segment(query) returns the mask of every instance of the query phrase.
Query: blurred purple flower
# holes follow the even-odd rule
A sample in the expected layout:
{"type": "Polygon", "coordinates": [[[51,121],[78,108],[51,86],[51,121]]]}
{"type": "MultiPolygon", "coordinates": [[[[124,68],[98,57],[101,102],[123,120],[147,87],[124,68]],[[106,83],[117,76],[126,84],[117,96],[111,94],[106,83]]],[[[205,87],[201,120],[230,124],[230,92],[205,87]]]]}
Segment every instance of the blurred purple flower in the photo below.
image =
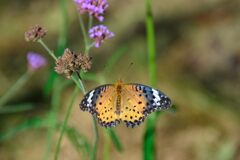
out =
{"type": "Polygon", "coordinates": [[[106,39],[110,38],[114,36],[114,33],[110,31],[109,31],[107,27],[102,25],[100,25],[92,27],[89,31],[89,36],[92,40],[93,38],[95,42],[95,47],[98,48],[104,41],[106,39]]]}
{"type": "Polygon", "coordinates": [[[47,65],[47,60],[41,55],[37,53],[32,52],[28,52],[27,54],[27,58],[28,64],[30,69],[34,70],[38,69],[47,65]]]}
{"type": "Polygon", "coordinates": [[[74,0],[74,1],[76,4],[81,14],[82,14],[86,12],[87,12],[91,15],[95,17],[101,22],[102,22],[104,18],[103,15],[105,11],[109,6],[108,2],[105,0],[74,0]]]}

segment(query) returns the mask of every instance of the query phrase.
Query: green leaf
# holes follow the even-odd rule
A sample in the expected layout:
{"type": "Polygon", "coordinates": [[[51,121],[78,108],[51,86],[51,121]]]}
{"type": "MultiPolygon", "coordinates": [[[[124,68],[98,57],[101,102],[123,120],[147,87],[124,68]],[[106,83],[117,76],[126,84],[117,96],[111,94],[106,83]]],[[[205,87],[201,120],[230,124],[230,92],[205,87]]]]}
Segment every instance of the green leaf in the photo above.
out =
{"type": "Polygon", "coordinates": [[[82,153],[84,159],[87,159],[85,158],[89,156],[92,150],[92,149],[86,137],[82,135],[74,128],[66,128],[66,132],[68,137],[70,141],[74,146],[79,153],[82,153]]]}
{"type": "Polygon", "coordinates": [[[10,139],[16,135],[17,134],[21,132],[23,132],[29,129],[36,128],[40,128],[46,126],[45,120],[42,119],[37,117],[35,117],[30,119],[29,119],[23,122],[15,127],[11,128],[6,131],[0,133],[0,141],[4,141],[10,139]]]}
{"type": "Polygon", "coordinates": [[[107,129],[109,135],[114,145],[119,152],[122,152],[123,151],[123,147],[120,141],[120,140],[117,135],[113,129],[107,129]]]}
{"type": "Polygon", "coordinates": [[[34,105],[31,103],[27,103],[25,104],[13,105],[9,105],[0,107],[0,114],[6,114],[15,113],[28,111],[34,109],[34,105]]]}

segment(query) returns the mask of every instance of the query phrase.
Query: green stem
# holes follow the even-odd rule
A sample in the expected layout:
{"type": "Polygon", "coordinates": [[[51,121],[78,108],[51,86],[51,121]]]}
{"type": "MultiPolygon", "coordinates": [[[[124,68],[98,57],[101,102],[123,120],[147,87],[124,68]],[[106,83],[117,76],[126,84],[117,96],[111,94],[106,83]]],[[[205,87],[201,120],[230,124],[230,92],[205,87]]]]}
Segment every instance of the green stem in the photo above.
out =
{"type": "Polygon", "coordinates": [[[51,57],[52,55],[52,59],[53,57],[56,62],[57,58],[54,54],[43,41],[44,40],[40,39],[38,41],[46,50],[50,55],[51,57]]]}
{"type": "MultiPolygon", "coordinates": [[[[93,126],[95,137],[93,149],[93,151],[90,159],[93,160],[97,159],[96,158],[97,153],[98,139],[99,135],[98,137],[98,129],[96,120],[93,116],[93,126]]],[[[83,93],[86,94],[86,91],[83,83],[79,77],[79,82],[81,86],[82,90],[83,93]]]]}
{"type": "Polygon", "coordinates": [[[157,73],[156,58],[155,40],[154,23],[152,15],[152,9],[151,11],[152,1],[150,0],[145,0],[146,12],[146,21],[147,37],[148,55],[149,73],[149,74],[151,85],[155,86],[157,81],[157,73]]]}
{"type": "Polygon", "coordinates": [[[78,80],[75,76],[72,75],[71,78],[80,90],[82,91],[82,88],[78,80]]]}
{"type": "Polygon", "coordinates": [[[58,87],[62,84],[58,76],[55,80],[53,89],[51,105],[51,108],[48,114],[48,118],[47,116],[48,121],[47,121],[49,126],[48,127],[47,140],[46,149],[44,157],[44,160],[48,160],[50,155],[52,146],[54,133],[56,129],[57,125],[57,116],[59,105],[60,107],[61,93],[62,87],[58,87]]]}
{"type": "Polygon", "coordinates": [[[95,135],[94,146],[93,147],[93,151],[90,158],[91,160],[95,160],[97,155],[97,151],[98,141],[98,129],[96,120],[93,116],[93,127],[95,135]]]}
{"type": "Polygon", "coordinates": [[[81,87],[82,92],[85,94],[86,94],[86,91],[83,83],[81,79],[77,79],[79,80],[79,83],[81,87]]]}
{"type": "Polygon", "coordinates": [[[70,113],[71,113],[74,101],[75,100],[78,93],[78,89],[76,86],[72,94],[71,99],[69,103],[66,115],[64,119],[63,125],[61,129],[60,136],[58,140],[56,149],[55,153],[54,160],[57,160],[58,158],[59,153],[62,140],[67,124],[69,119],[70,113]]]}
{"type": "Polygon", "coordinates": [[[83,20],[80,14],[79,13],[79,17],[80,25],[83,35],[85,46],[85,50],[86,54],[87,52],[88,48],[87,50],[88,44],[88,39],[86,30],[84,24],[83,20]]]}
{"type": "Polygon", "coordinates": [[[33,71],[29,69],[29,70],[26,71],[17,81],[0,99],[0,108],[4,106],[3,105],[7,103],[9,99],[11,99],[19,90],[20,89],[24,86],[31,76],[33,72],[33,71]]]}
{"type": "Polygon", "coordinates": [[[89,15],[88,28],[89,31],[92,26],[93,21],[93,17],[90,13],[89,15]]]}
{"type": "MultiPolygon", "coordinates": [[[[151,85],[154,86],[156,85],[157,79],[156,59],[155,40],[154,27],[154,23],[152,13],[152,0],[145,0],[146,18],[146,26],[147,38],[148,54],[148,58],[149,74],[151,85]]],[[[157,118],[157,114],[155,113],[153,113],[148,119],[147,121],[146,128],[144,136],[144,160],[152,160],[156,159],[155,154],[155,140],[154,142],[155,134],[155,127],[157,118]]]]}
{"type": "Polygon", "coordinates": [[[110,138],[109,133],[107,129],[104,129],[103,132],[103,142],[104,142],[102,146],[103,150],[103,159],[105,160],[109,160],[110,158],[109,157],[110,151],[109,153],[110,149],[110,138]]]}
{"type": "Polygon", "coordinates": [[[67,39],[68,25],[68,18],[67,7],[66,0],[59,0],[60,6],[61,19],[61,23],[59,35],[58,41],[57,54],[57,55],[61,55],[65,48],[67,43],[67,39]]]}
{"type": "MultiPolygon", "coordinates": [[[[91,160],[95,160],[96,158],[97,153],[98,137],[98,131],[96,119],[93,116],[93,127],[95,135],[95,138],[94,143],[93,152],[91,156],[91,160]]],[[[80,25],[83,35],[85,46],[85,53],[88,54],[89,54],[89,51],[91,47],[89,47],[87,34],[84,24],[83,20],[80,14],[77,15],[79,15],[80,25]]],[[[81,79],[80,78],[79,73],[77,73],[79,77],[78,77],[79,79],[78,80],[81,87],[82,92],[85,94],[86,94],[86,91],[83,83],[81,79]]],[[[91,21],[93,20],[89,19],[90,23],[89,21],[89,25],[88,27],[90,26],[92,22],[91,21]]]]}
{"type": "MultiPolygon", "coordinates": [[[[97,153],[98,139],[98,129],[96,120],[93,116],[93,128],[95,136],[94,144],[93,149],[93,151],[90,159],[93,160],[97,159],[96,158],[97,153]]],[[[79,72],[78,74],[77,72],[78,76],[79,83],[81,87],[83,93],[86,94],[86,91],[83,83],[81,79],[80,78],[79,72]]]]}

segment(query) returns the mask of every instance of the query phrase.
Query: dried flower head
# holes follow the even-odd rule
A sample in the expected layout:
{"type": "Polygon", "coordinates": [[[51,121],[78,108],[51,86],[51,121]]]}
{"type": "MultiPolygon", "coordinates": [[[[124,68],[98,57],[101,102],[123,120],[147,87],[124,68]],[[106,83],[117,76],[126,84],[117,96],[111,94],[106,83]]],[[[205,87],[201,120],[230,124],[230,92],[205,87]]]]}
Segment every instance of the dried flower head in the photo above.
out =
{"type": "Polygon", "coordinates": [[[27,31],[25,33],[25,40],[29,42],[29,41],[33,41],[34,42],[44,37],[45,36],[47,31],[42,27],[38,25],[36,25],[32,27],[27,31]]]}
{"type": "Polygon", "coordinates": [[[32,52],[28,52],[27,55],[27,57],[28,65],[31,70],[35,70],[45,66],[47,65],[47,60],[41,55],[37,53],[32,52]]]}
{"type": "Polygon", "coordinates": [[[75,62],[77,66],[80,66],[83,71],[86,72],[91,69],[92,61],[91,60],[92,58],[87,55],[81,54],[79,54],[79,56],[78,54],[75,62]]]}
{"type": "Polygon", "coordinates": [[[107,27],[102,25],[100,25],[92,27],[89,31],[89,36],[92,40],[93,38],[95,42],[95,47],[97,47],[98,48],[104,41],[105,40],[114,36],[114,33],[110,31],[109,31],[107,27]]]}
{"type": "Polygon", "coordinates": [[[100,21],[102,22],[104,18],[103,15],[104,14],[106,10],[109,6],[108,2],[105,0],[74,0],[80,13],[82,14],[86,12],[87,12],[91,15],[95,17],[100,21]]]}
{"type": "Polygon", "coordinates": [[[62,56],[57,59],[56,64],[55,71],[59,74],[64,74],[69,80],[71,77],[71,76],[74,72],[78,72],[81,70],[83,70],[85,72],[87,72],[91,67],[91,59],[89,56],[81,54],[78,55],[74,53],[69,49],[65,49],[65,50],[62,56]]]}

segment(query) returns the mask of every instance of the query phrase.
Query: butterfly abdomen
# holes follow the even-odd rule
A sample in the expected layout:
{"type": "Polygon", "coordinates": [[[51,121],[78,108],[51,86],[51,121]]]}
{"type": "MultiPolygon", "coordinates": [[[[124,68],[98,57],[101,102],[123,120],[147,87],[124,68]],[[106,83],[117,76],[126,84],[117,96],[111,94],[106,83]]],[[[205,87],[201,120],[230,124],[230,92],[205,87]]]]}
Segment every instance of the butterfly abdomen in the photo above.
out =
{"type": "Polygon", "coordinates": [[[117,96],[116,101],[116,109],[115,113],[119,115],[120,114],[121,106],[121,100],[122,86],[121,84],[117,84],[116,87],[117,96]]]}

